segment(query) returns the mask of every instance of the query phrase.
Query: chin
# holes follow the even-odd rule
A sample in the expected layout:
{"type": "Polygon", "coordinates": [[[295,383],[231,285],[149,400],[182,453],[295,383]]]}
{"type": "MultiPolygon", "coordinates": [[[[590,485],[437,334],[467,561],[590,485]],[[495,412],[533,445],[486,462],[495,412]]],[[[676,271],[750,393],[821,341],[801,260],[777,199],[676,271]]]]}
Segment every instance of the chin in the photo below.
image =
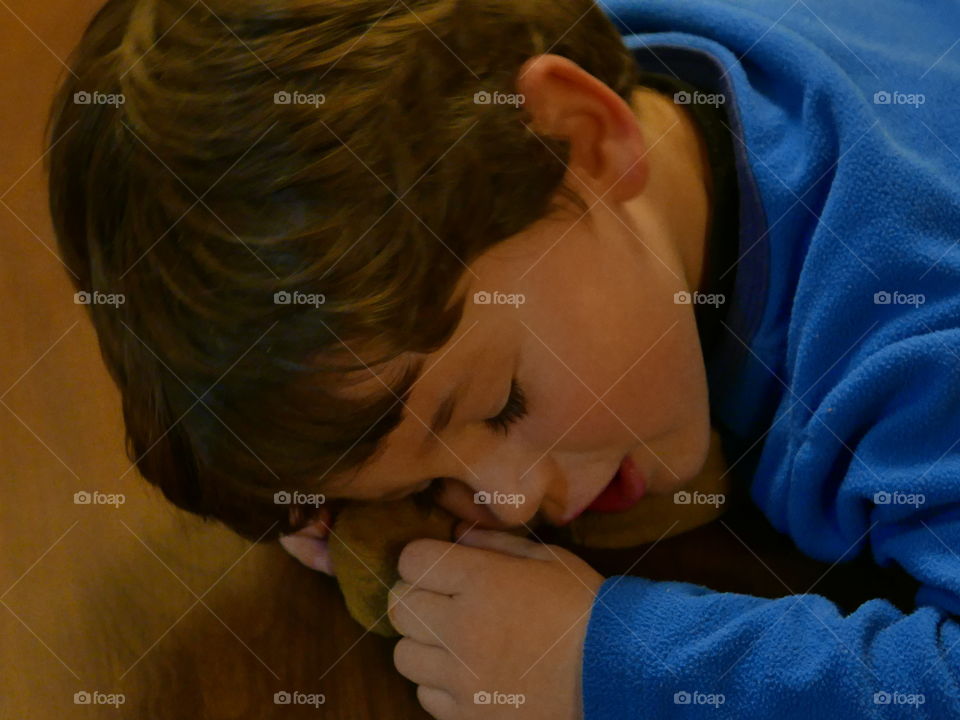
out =
{"type": "Polygon", "coordinates": [[[712,429],[708,420],[702,429],[693,436],[689,431],[689,425],[684,427],[684,440],[679,450],[673,452],[669,459],[663,458],[664,463],[669,464],[670,470],[661,463],[654,461],[654,465],[648,477],[648,494],[653,495],[670,495],[692,483],[702,472],[707,462],[713,439],[712,429]]]}

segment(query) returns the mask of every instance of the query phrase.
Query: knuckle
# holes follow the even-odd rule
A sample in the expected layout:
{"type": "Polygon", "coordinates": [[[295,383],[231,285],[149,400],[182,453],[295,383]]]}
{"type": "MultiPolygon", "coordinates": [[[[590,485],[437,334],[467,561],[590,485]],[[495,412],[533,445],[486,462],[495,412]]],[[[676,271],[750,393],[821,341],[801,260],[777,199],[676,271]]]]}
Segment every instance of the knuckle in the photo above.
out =
{"type": "Polygon", "coordinates": [[[416,691],[417,699],[422,708],[430,714],[430,708],[432,704],[432,699],[430,696],[429,688],[423,685],[418,685],[416,691]]]}
{"type": "Polygon", "coordinates": [[[417,690],[417,699],[421,706],[429,715],[438,720],[465,720],[467,716],[459,712],[455,707],[451,707],[449,700],[445,700],[445,695],[437,690],[423,685],[418,685],[417,690]]]}
{"type": "Polygon", "coordinates": [[[393,663],[398,672],[405,676],[410,672],[414,649],[414,641],[407,638],[401,638],[395,645],[393,653],[393,663]]]}
{"type": "Polygon", "coordinates": [[[418,568],[424,565],[432,546],[438,541],[426,538],[420,538],[407,543],[402,549],[398,559],[398,571],[401,576],[406,578],[415,575],[418,568]]]}
{"type": "Polygon", "coordinates": [[[419,541],[415,540],[406,544],[401,551],[398,560],[398,572],[403,577],[409,577],[417,566],[419,541]]]}

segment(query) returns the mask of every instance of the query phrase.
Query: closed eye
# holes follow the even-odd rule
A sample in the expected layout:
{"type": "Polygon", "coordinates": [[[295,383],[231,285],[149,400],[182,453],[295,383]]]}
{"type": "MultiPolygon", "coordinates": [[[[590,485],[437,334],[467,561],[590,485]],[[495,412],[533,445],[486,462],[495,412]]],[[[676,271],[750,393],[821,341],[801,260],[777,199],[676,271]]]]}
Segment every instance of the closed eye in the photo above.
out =
{"type": "Polygon", "coordinates": [[[484,421],[487,426],[506,435],[509,431],[511,425],[524,418],[528,413],[527,401],[524,393],[515,377],[511,382],[511,389],[505,405],[497,415],[484,421]]]}
{"type": "MultiPolygon", "coordinates": [[[[488,427],[505,434],[509,433],[510,426],[526,417],[528,413],[527,398],[515,377],[511,382],[511,388],[506,403],[497,415],[483,421],[488,427]]],[[[413,493],[409,496],[418,507],[425,510],[433,506],[441,486],[442,478],[437,477],[430,480],[426,488],[413,493]]]]}

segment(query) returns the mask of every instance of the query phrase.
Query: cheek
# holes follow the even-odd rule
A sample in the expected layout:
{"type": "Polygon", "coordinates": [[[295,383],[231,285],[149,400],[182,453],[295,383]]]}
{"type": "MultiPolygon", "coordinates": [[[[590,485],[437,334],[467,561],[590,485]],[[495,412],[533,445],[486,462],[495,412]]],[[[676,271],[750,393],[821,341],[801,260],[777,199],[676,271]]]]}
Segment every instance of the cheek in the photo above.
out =
{"type": "Polygon", "coordinates": [[[597,256],[595,241],[588,254],[578,254],[573,239],[552,249],[528,278],[527,301],[516,314],[517,340],[521,345],[519,374],[529,384],[531,399],[530,441],[568,451],[622,448],[684,432],[700,437],[703,417],[709,418],[705,371],[692,307],[674,303],[674,293],[683,287],[676,277],[658,261],[606,253],[597,256]]]}
{"type": "Polygon", "coordinates": [[[631,368],[618,385],[615,392],[623,410],[644,425],[643,414],[656,416],[646,420],[661,433],[689,422],[697,415],[708,414],[706,374],[698,330],[692,306],[674,303],[673,277],[650,275],[641,287],[628,288],[622,301],[642,310],[621,313],[611,334],[620,341],[608,350],[618,359],[620,368],[631,368]]]}
{"type": "Polygon", "coordinates": [[[661,431],[691,422],[697,415],[708,414],[706,372],[695,323],[692,318],[679,316],[672,330],[668,331],[624,379],[620,386],[627,401],[632,403],[637,397],[660,417],[661,431]]]}
{"type": "Polygon", "coordinates": [[[673,435],[673,442],[697,449],[701,443],[705,418],[709,426],[709,411],[705,370],[693,315],[672,305],[644,318],[635,313],[628,317],[606,318],[606,323],[580,322],[576,312],[567,315],[566,331],[546,332],[525,345],[521,377],[529,377],[531,401],[530,439],[549,445],[557,442],[556,449],[589,451],[612,446],[624,447],[673,435]]]}
{"type": "Polygon", "coordinates": [[[616,402],[622,418],[635,429],[646,429],[648,434],[637,433],[660,460],[652,462],[650,468],[670,484],[684,484],[699,473],[706,458],[710,440],[710,408],[705,366],[694,316],[685,305],[674,311],[671,322],[676,324],[621,383],[616,402]],[[661,464],[666,464],[672,472],[667,471],[661,464]]]}

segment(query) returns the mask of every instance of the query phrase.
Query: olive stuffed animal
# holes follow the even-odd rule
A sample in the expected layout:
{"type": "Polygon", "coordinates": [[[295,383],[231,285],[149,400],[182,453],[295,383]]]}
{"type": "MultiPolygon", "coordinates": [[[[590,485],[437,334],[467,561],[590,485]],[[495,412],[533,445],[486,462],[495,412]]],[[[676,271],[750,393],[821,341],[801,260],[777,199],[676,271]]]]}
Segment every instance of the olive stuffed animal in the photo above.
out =
{"type": "MultiPolygon", "coordinates": [[[[329,553],[338,583],[351,616],[371,632],[388,637],[398,636],[387,615],[389,589],[399,578],[397,565],[400,552],[407,543],[418,538],[433,538],[454,542],[454,529],[460,519],[438,506],[424,506],[409,498],[391,502],[348,502],[334,516],[329,539],[329,553]]],[[[647,496],[625,512],[585,512],[559,530],[560,545],[570,544],[596,548],[629,548],[681,533],[710,522],[722,514],[729,485],[719,434],[713,429],[708,458],[700,474],[680,492],[688,495],[647,496]],[[694,492],[715,496],[719,501],[711,503],[684,502],[694,492]]],[[[525,527],[509,531],[524,536],[528,534],[525,527]]]]}

